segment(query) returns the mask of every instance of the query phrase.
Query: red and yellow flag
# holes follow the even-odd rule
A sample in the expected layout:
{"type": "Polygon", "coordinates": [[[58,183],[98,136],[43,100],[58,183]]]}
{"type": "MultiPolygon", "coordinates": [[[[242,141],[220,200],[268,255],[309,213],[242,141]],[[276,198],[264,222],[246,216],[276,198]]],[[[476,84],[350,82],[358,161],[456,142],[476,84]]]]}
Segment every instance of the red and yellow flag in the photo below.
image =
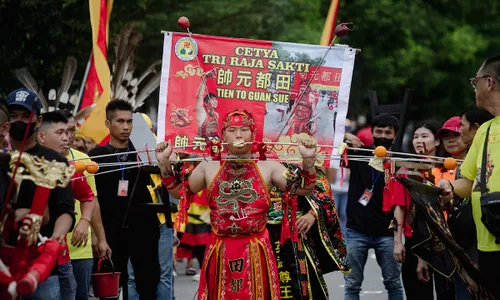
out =
{"type": "Polygon", "coordinates": [[[89,73],[85,86],[85,90],[80,108],[80,110],[95,103],[96,106],[86,121],[82,124],[81,133],[99,143],[105,139],[109,134],[108,130],[105,126],[105,109],[110,100],[110,71],[107,59],[107,52],[110,14],[112,10],[113,0],[89,0],[90,19],[92,28],[92,36],[93,48],[89,73]]]}
{"type": "Polygon", "coordinates": [[[320,41],[320,45],[329,46],[334,36],[335,26],[336,21],[338,12],[339,4],[340,0],[332,0],[329,9],[327,17],[325,21],[324,29],[323,30],[320,41]]]}

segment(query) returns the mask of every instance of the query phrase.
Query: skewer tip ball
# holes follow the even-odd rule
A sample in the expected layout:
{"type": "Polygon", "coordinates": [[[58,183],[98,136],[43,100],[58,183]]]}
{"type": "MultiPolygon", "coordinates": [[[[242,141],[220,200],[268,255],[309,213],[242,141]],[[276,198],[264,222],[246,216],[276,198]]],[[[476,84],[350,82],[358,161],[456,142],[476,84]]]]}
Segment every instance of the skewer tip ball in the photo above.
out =
{"type": "Polygon", "coordinates": [[[353,30],[353,28],[349,28],[349,25],[353,25],[354,24],[350,22],[348,23],[341,23],[336,26],[335,31],[335,35],[339,37],[343,37],[347,35],[349,32],[353,30]]]}
{"type": "Polygon", "coordinates": [[[88,173],[93,174],[97,173],[97,172],[99,168],[97,163],[93,161],[90,161],[88,164],[87,162],[86,169],[88,173]]]}
{"type": "Polygon", "coordinates": [[[184,16],[181,16],[178,20],[177,22],[178,26],[185,30],[190,27],[190,22],[188,18],[184,16]]]}
{"type": "Polygon", "coordinates": [[[457,165],[457,161],[455,159],[451,157],[448,157],[444,159],[443,163],[444,167],[448,170],[453,170],[455,169],[457,165]]]}
{"type": "Polygon", "coordinates": [[[87,167],[85,163],[82,161],[76,161],[75,160],[74,165],[76,172],[82,172],[86,171],[87,167]]]}
{"type": "Polygon", "coordinates": [[[383,146],[379,146],[375,148],[374,152],[375,156],[380,157],[385,157],[387,154],[387,149],[383,146]]]}

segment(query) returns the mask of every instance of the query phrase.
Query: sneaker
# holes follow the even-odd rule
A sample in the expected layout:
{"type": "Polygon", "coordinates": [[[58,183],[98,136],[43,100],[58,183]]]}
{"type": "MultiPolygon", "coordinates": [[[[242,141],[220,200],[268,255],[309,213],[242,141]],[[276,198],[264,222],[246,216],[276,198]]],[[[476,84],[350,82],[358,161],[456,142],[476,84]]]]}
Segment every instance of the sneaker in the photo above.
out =
{"type": "Polygon", "coordinates": [[[198,274],[192,276],[192,280],[195,281],[199,282],[200,280],[200,273],[196,273],[198,274]]]}

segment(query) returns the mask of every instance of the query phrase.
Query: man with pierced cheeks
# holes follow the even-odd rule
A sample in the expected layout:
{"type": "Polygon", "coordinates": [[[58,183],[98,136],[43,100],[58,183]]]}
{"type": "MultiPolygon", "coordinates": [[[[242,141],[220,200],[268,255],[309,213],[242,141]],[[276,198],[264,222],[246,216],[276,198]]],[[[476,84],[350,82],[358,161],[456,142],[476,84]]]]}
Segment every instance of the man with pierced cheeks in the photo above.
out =
{"type": "MultiPolygon", "coordinates": [[[[280,299],[280,289],[277,268],[266,227],[268,213],[271,203],[268,191],[274,186],[282,190],[295,190],[296,195],[310,195],[315,187],[316,179],[315,165],[316,142],[311,139],[298,140],[298,150],[303,159],[303,170],[298,174],[292,174],[278,161],[261,160],[257,161],[250,156],[256,133],[255,122],[251,114],[243,109],[230,111],[224,118],[222,124],[222,139],[227,143],[228,155],[235,156],[236,160],[200,162],[187,179],[187,183],[183,185],[171,169],[172,147],[170,142],[159,143],[156,150],[157,159],[163,176],[163,183],[172,195],[177,198],[187,199],[186,194],[196,193],[207,187],[209,204],[211,209],[212,241],[207,247],[206,258],[201,274],[198,299],[220,299],[221,295],[228,299],[280,299]],[[288,184],[299,175],[302,180],[294,180],[292,185],[288,184]]],[[[185,213],[181,204],[180,214],[185,213]]],[[[305,224],[308,228],[313,224],[305,224]]]]}

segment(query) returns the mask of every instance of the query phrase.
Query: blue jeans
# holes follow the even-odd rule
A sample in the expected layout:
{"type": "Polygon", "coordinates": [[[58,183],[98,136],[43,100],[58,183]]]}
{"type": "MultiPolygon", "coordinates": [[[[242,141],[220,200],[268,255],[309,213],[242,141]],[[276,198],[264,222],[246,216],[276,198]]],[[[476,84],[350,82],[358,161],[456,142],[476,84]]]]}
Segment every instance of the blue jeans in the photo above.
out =
{"type": "MultiPolygon", "coordinates": [[[[160,228],[160,236],[158,244],[158,249],[160,269],[160,281],[157,288],[157,300],[175,300],[174,292],[173,273],[173,232],[172,228],[167,228],[164,223],[160,228]]],[[[134,272],[131,261],[129,260],[127,268],[129,276],[128,279],[128,294],[129,300],[139,300],[139,294],[137,293],[134,272]]]]}
{"type": "Polygon", "coordinates": [[[89,300],[89,295],[90,283],[93,265],[93,258],[89,259],[80,259],[72,260],[71,263],[73,267],[73,273],[77,284],[76,295],[76,300],[89,300]]]}
{"type": "Polygon", "coordinates": [[[388,292],[389,300],[403,300],[403,290],[400,278],[401,274],[401,266],[393,259],[394,244],[394,240],[392,236],[378,237],[372,237],[360,232],[347,228],[347,256],[351,266],[351,274],[344,275],[345,281],[345,300],[360,300],[359,295],[363,281],[364,269],[367,259],[369,249],[374,249],[377,261],[382,270],[383,282],[385,287],[388,292]]]}
{"type": "Polygon", "coordinates": [[[70,262],[57,266],[61,296],[61,300],[74,300],[76,296],[76,292],[77,286],[71,262],[70,262]]]}
{"type": "Polygon", "coordinates": [[[40,284],[34,294],[25,297],[21,297],[22,300],[61,300],[61,294],[58,276],[54,275],[55,276],[50,276],[47,280],[40,284]]]}
{"type": "Polygon", "coordinates": [[[341,192],[334,192],[334,197],[336,209],[340,223],[341,228],[344,235],[345,237],[346,233],[346,223],[347,219],[346,210],[348,197],[348,193],[346,191],[345,193],[341,192]]]}

